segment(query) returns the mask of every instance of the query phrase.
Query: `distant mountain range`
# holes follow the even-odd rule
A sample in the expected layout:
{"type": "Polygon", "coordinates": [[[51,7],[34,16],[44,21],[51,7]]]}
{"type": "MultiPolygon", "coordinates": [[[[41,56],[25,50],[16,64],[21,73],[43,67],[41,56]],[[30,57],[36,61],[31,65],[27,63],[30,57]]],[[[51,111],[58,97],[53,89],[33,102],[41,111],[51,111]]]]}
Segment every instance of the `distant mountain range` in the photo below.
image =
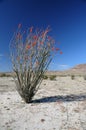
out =
{"type": "Polygon", "coordinates": [[[76,71],[80,71],[79,70],[83,72],[85,71],[86,73],[86,64],[81,64],[77,65],[70,70],[76,71]]]}
{"type": "MultiPolygon", "coordinates": [[[[69,75],[86,75],[86,64],[80,64],[78,65],[77,65],[74,67],[70,69],[62,71],[48,71],[44,74],[49,75],[64,75],[62,76],[69,75]]],[[[7,73],[4,72],[2,73],[0,73],[0,76],[4,77],[5,76],[10,76],[14,73],[9,72],[5,72],[7,73]]]]}
{"type": "Polygon", "coordinates": [[[73,75],[71,74],[78,75],[86,75],[86,64],[80,64],[78,65],[77,65],[70,69],[62,71],[47,71],[46,74],[49,75],[47,74],[52,75],[54,75],[52,74],[57,75],[73,75]]]}

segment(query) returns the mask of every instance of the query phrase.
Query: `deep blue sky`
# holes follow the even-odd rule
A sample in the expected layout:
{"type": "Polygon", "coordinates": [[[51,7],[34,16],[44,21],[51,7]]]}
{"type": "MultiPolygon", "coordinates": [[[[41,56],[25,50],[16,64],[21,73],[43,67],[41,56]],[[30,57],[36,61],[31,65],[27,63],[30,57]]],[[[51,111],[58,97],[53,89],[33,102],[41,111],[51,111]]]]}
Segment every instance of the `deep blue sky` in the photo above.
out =
{"type": "Polygon", "coordinates": [[[14,31],[17,27],[18,23],[22,23],[24,28],[32,26],[37,27],[42,27],[46,28],[49,24],[51,26],[52,30],[52,35],[58,44],[58,42],[60,42],[59,46],[62,50],[63,51],[63,55],[59,55],[57,54],[54,58],[49,68],[50,69],[56,70],[69,68],[82,63],[86,63],[86,0],[0,0],[0,71],[7,71],[11,70],[11,65],[9,57],[8,59],[9,51],[9,43],[14,31]]]}

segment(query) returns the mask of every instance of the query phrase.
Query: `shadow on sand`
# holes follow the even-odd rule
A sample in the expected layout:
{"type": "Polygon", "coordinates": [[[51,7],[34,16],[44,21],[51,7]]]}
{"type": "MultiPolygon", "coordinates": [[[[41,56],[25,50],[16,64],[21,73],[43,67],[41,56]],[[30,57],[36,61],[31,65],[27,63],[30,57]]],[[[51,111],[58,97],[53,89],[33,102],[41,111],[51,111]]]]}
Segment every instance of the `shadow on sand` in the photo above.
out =
{"type": "Polygon", "coordinates": [[[66,102],[79,101],[85,101],[86,99],[86,94],[75,95],[71,94],[73,95],[68,95],[64,96],[60,95],[62,96],[58,95],[60,96],[56,96],[44,97],[40,99],[32,100],[32,103],[47,103],[58,102],[62,101],[60,102],[66,102]]]}

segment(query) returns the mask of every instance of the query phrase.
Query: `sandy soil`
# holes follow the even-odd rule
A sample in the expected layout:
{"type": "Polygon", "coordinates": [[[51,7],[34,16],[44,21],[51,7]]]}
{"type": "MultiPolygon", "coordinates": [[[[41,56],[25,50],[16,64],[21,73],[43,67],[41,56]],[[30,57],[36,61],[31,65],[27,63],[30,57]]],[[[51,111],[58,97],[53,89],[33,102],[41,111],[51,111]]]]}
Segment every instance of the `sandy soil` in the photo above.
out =
{"type": "Polygon", "coordinates": [[[0,78],[0,130],[86,130],[86,80],[83,79],[83,77],[77,77],[73,80],[72,81],[70,77],[56,77],[58,78],[54,81],[47,80],[43,80],[39,90],[35,96],[33,100],[33,103],[27,104],[23,101],[15,89],[15,83],[14,83],[12,78],[8,78],[4,77],[6,78],[0,78]]]}

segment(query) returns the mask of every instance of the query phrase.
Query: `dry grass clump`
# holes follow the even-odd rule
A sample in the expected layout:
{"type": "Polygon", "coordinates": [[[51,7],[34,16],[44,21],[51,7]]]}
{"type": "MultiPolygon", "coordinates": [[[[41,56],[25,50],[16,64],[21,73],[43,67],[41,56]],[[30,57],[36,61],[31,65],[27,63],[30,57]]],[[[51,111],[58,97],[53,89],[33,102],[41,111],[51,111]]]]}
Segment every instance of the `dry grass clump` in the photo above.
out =
{"type": "Polygon", "coordinates": [[[71,75],[71,79],[74,80],[75,79],[75,75],[71,75]]]}
{"type": "Polygon", "coordinates": [[[52,80],[56,80],[56,75],[53,75],[49,76],[49,79],[52,80]]]}
{"type": "Polygon", "coordinates": [[[83,76],[84,80],[86,80],[86,75],[83,76]]]}
{"type": "Polygon", "coordinates": [[[48,78],[48,76],[47,75],[43,75],[43,79],[47,80],[48,78]]]}
{"type": "Polygon", "coordinates": [[[0,77],[11,77],[11,75],[6,73],[2,73],[1,72],[0,77]]]}

